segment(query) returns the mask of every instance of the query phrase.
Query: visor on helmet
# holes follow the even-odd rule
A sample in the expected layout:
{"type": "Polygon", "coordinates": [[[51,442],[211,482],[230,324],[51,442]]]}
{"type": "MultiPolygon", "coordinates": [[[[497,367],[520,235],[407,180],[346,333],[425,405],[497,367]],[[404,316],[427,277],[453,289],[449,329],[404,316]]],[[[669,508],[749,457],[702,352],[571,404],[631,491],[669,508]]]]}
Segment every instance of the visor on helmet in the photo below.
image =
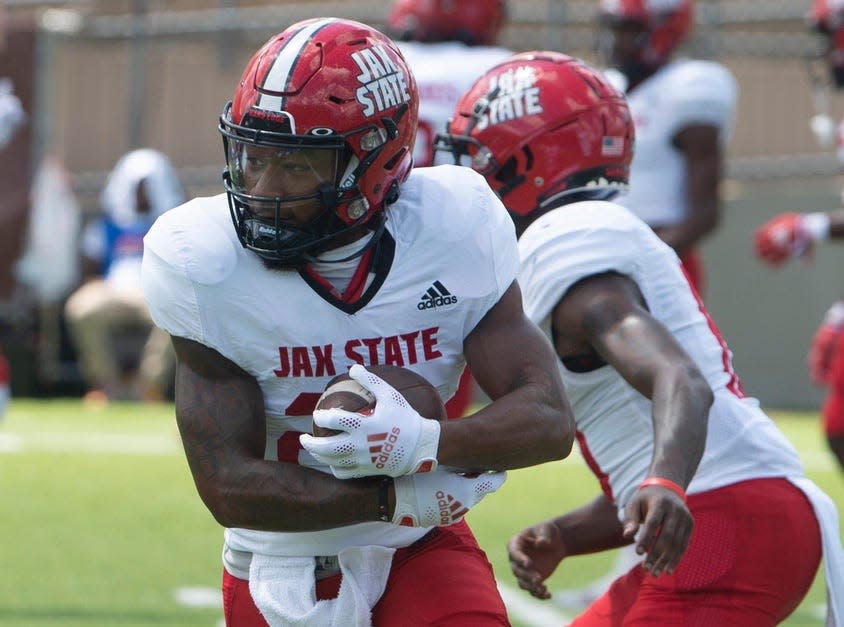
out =
{"type": "Polygon", "coordinates": [[[307,136],[295,135],[292,125],[283,120],[247,119],[240,125],[232,123],[229,116],[230,104],[221,117],[219,129],[223,137],[227,166],[223,176],[231,213],[241,243],[266,259],[280,265],[296,265],[313,257],[331,241],[355,227],[344,224],[334,212],[341,194],[339,180],[350,155],[344,138],[327,129],[307,136]]]}

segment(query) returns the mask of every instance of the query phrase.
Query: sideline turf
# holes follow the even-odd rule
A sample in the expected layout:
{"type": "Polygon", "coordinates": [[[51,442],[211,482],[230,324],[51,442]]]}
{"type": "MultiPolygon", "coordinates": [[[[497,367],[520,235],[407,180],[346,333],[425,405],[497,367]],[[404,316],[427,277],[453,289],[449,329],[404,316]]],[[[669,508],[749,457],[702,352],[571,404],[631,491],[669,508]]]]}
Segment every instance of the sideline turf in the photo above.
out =
{"type": "MultiPolygon", "coordinates": [[[[218,608],[198,609],[181,606],[173,596],[180,587],[219,587],[221,530],[196,495],[178,439],[171,405],[114,404],[95,412],[75,400],[14,400],[0,426],[0,533],[5,577],[0,584],[0,627],[201,627],[215,627],[222,616],[218,608]]],[[[596,493],[597,483],[576,454],[569,460],[511,472],[505,486],[474,509],[468,516],[501,581],[514,585],[506,563],[505,544],[510,535],[524,525],[586,501],[596,493]]],[[[775,418],[806,461],[810,476],[844,509],[844,476],[835,468],[821,438],[815,414],[777,413],[775,418]]],[[[601,576],[613,557],[604,554],[567,561],[552,578],[552,588],[573,587],[601,576]]],[[[824,599],[820,577],[808,598],[786,625],[820,627],[823,623],[812,611],[824,599]]]]}

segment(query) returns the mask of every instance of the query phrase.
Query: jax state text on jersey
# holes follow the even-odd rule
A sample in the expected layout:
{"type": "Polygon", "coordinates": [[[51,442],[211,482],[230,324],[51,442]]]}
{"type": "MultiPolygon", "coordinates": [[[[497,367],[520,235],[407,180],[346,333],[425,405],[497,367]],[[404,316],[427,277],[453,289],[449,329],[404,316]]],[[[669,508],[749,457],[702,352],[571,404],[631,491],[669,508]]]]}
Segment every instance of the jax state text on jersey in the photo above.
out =
{"type": "Polygon", "coordinates": [[[442,353],[437,347],[437,334],[439,326],[385,337],[350,339],[342,347],[331,344],[320,346],[304,346],[278,347],[280,367],[274,371],[277,377],[314,377],[335,376],[338,371],[342,372],[355,363],[365,365],[384,364],[404,367],[424,361],[430,361],[441,357],[442,353]],[[341,353],[345,358],[339,368],[334,356],[341,353]]]}

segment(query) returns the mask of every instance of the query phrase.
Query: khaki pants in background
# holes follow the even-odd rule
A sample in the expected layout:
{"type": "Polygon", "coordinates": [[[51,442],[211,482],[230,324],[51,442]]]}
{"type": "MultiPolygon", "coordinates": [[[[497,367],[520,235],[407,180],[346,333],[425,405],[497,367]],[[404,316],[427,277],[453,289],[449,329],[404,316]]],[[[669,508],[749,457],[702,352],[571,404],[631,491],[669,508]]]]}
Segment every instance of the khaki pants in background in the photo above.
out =
{"type": "Polygon", "coordinates": [[[90,390],[102,390],[109,398],[159,400],[165,396],[175,370],[175,355],[168,333],[154,326],[141,293],[116,289],[102,279],[94,279],[83,284],[69,297],[65,306],[65,316],[70,334],[78,355],[83,375],[90,390]],[[139,333],[147,335],[137,359],[137,377],[127,378],[123,375],[117,347],[139,333]]]}

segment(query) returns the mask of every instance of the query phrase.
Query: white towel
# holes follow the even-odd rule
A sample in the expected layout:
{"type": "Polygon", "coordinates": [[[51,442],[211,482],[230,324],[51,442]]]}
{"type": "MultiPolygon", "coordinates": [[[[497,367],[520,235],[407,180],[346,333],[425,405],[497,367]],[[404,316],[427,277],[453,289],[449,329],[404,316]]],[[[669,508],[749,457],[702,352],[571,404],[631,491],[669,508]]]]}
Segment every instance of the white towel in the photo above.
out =
{"type": "Polygon", "coordinates": [[[337,599],[317,601],[315,585],[315,559],[311,557],[287,557],[253,554],[249,573],[249,589],[255,603],[270,627],[371,627],[371,609],[384,593],[395,549],[377,546],[347,547],[337,555],[342,579],[337,599]]]}
{"type": "Polygon", "coordinates": [[[827,591],[827,601],[828,605],[826,627],[844,627],[844,549],[840,543],[838,513],[834,503],[818,486],[808,479],[800,477],[788,479],[803,492],[811,503],[819,524],[822,542],[824,569],[827,591]]]}

